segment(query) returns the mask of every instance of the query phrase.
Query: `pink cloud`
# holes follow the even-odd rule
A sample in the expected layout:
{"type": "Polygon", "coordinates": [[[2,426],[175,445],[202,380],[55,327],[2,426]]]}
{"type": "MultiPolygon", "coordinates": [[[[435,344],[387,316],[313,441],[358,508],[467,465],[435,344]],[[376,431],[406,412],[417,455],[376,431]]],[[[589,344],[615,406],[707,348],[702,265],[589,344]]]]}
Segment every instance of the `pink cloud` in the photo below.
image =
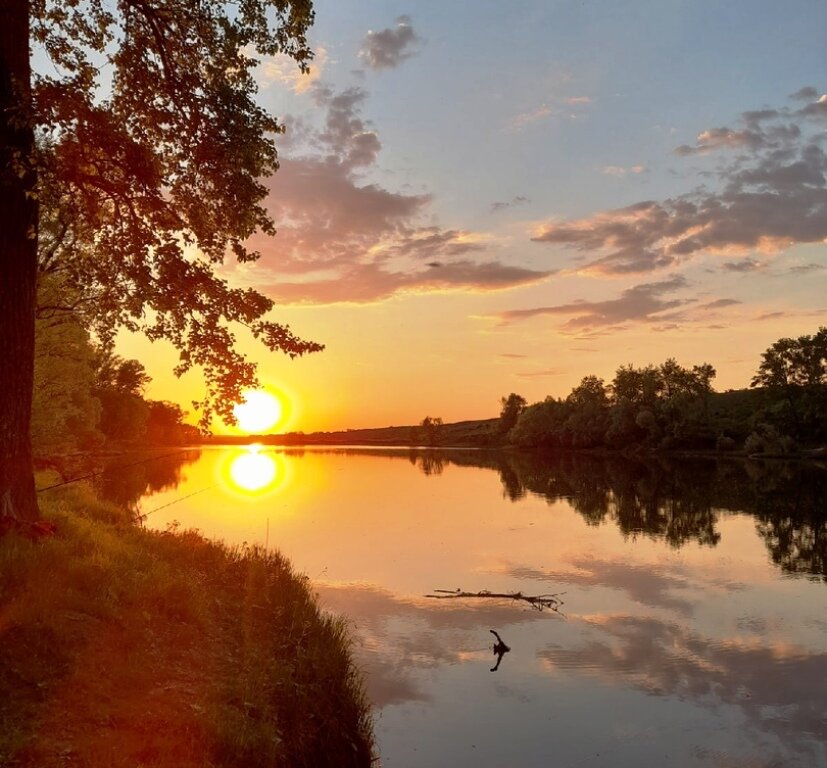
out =
{"type": "MultiPolygon", "coordinates": [[[[399,292],[438,290],[488,291],[504,289],[542,280],[552,272],[502,264],[490,255],[481,257],[488,248],[486,235],[457,229],[445,229],[426,222],[431,195],[395,192],[364,179],[364,172],[375,165],[382,144],[377,134],[358,112],[368,94],[356,87],[337,93],[325,85],[316,85],[313,91],[314,101],[326,111],[322,128],[316,131],[303,122],[304,152],[294,142],[295,157],[281,161],[279,172],[270,180],[270,194],[266,203],[279,231],[274,238],[257,235],[250,244],[262,255],[256,269],[256,285],[281,302],[321,303],[378,301],[399,292]]],[[[252,272],[242,269],[236,275],[242,280],[251,278],[252,272]]]]}

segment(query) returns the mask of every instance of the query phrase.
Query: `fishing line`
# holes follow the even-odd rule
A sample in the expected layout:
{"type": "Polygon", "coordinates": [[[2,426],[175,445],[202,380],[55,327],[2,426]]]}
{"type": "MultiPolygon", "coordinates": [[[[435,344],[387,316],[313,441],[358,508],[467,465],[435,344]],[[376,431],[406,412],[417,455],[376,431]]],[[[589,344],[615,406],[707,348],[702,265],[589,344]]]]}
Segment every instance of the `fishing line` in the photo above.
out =
{"type": "Polygon", "coordinates": [[[145,518],[154,513],[174,505],[182,501],[217,487],[220,483],[216,483],[185,495],[178,498],[144,513],[140,513],[136,518],[143,522],[145,518]]]}

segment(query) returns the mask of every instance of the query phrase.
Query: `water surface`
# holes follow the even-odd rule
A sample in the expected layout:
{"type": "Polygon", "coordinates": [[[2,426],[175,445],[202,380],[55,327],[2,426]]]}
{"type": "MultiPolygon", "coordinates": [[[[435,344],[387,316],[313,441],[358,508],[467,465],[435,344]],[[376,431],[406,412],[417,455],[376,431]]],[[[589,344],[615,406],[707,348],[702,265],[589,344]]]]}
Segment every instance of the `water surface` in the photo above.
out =
{"type": "Polygon", "coordinates": [[[161,529],[178,524],[230,542],[277,547],[310,577],[325,607],[349,617],[374,706],[382,764],[389,767],[630,766],[810,767],[827,765],[827,467],[733,462],[626,462],[579,457],[557,460],[466,451],[259,449],[234,447],[198,450],[104,475],[101,490],[145,515],[146,525],[161,529]],[[504,599],[428,599],[434,589],[559,594],[559,613],[504,599]],[[493,628],[511,648],[495,671],[493,628]]]}

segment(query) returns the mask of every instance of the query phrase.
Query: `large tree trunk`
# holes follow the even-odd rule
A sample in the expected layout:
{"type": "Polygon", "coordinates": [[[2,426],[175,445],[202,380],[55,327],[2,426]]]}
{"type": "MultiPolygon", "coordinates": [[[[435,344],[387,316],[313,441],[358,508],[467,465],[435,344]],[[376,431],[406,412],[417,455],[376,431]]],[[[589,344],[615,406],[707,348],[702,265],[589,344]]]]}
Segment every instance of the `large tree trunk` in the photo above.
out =
{"type": "Polygon", "coordinates": [[[34,362],[34,320],[37,266],[37,237],[38,209],[36,197],[36,173],[33,163],[34,137],[32,124],[29,49],[29,0],[0,0],[0,528],[5,523],[23,524],[37,520],[39,516],[34,486],[30,433],[34,362]]]}

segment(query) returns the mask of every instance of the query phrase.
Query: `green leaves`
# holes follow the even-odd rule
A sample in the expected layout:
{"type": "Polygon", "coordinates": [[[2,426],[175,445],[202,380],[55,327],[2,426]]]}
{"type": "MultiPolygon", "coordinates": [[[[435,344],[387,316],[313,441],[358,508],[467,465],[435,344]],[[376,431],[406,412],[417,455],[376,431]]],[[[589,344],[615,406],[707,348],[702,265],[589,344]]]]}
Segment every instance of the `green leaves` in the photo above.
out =
{"type": "Polygon", "coordinates": [[[41,273],[59,275],[65,290],[83,297],[74,308],[105,345],[120,326],[171,342],[180,350],[179,376],[195,364],[203,369],[207,386],[202,423],[207,425],[213,409],[227,417],[242,388],[255,384],[255,367],[237,351],[233,325],[246,327],[270,349],[293,357],[322,349],[321,344],[303,341],[286,327],[267,319],[273,301],[253,290],[233,287],[217,271],[228,255],[242,263],[259,258],[245,243],[257,230],[271,235],[275,228],[263,203],[268,190],[262,181],[279,167],[273,138],[281,129],[278,121],[255,103],[256,84],[252,74],[257,55],[288,54],[303,71],[313,56],[305,36],[314,16],[310,0],[243,0],[238,3],[180,0],[34,0],[31,40],[51,58],[55,70],[36,76],[33,86],[34,117],[39,137],[38,158],[42,212],[41,273]]]}

